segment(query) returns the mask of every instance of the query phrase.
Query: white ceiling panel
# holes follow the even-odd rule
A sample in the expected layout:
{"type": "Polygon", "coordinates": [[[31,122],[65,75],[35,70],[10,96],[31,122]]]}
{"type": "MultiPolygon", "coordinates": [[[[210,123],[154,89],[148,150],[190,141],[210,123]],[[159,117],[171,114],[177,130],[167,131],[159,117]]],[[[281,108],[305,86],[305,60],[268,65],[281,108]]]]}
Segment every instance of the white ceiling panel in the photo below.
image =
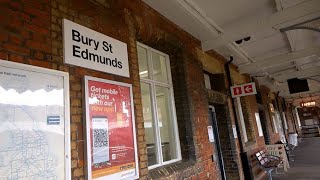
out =
{"type": "Polygon", "coordinates": [[[282,47],[280,48],[272,50],[274,51],[264,52],[265,53],[258,55],[260,56],[255,56],[254,59],[256,61],[267,61],[267,59],[280,56],[280,55],[284,55],[290,53],[290,47],[282,47]]]}
{"type": "Polygon", "coordinates": [[[265,54],[266,53],[273,54],[272,52],[279,49],[283,49],[287,48],[288,52],[289,50],[289,45],[287,40],[284,34],[279,32],[277,33],[275,33],[271,36],[265,37],[262,39],[257,39],[257,40],[253,42],[243,43],[243,45],[241,46],[249,55],[252,58],[258,57],[265,54]]]}
{"type": "Polygon", "coordinates": [[[278,75],[279,73],[282,74],[284,72],[291,71],[289,72],[296,71],[296,69],[293,63],[291,62],[286,62],[288,63],[284,63],[277,66],[273,66],[268,68],[264,68],[264,70],[268,72],[268,74],[270,74],[272,76],[278,75]]]}

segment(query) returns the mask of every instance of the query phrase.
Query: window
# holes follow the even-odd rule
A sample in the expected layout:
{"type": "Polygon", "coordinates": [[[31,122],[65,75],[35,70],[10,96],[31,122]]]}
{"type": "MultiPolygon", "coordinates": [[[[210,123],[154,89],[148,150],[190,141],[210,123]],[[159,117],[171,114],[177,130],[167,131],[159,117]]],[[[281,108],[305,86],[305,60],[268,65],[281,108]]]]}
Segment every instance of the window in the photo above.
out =
{"type": "Polygon", "coordinates": [[[294,112],[296,116],[299,128],[301,129],[301,124],[300,117],[298,112],[298,108],[295,108],[294,112]]]}
{"type": "Polygon", "coordinates": [[[204,74],[205,85],[206,89],[211,89],[210,76],[208,74],[204,74]]]}
{"type": "Polygon", "coordinates": [[[204,77],[206,89],[208,89],[220,92],[224,92],[226,91],[225,82],[224,74],[212,74],[206,71],[204,71],[204,77]]]}
{"type": "Polygon", "coordinates": [[[263,136],[263,132],[260,119],[260,114],[259,113],[255,113],[256,122],[257,124],[258,132],[259,136],[263,136]]]}
{"type": "Polygon", "coordinates": [[[154,168],[181,160],[180,144],[178,135],[178,131],[175,108],[174,104],[173,87],[171,78],[169,56],[165,54],[139,43],[138,44],[137,48],[139,65],[139,71],[141,86],[141,91],[145,132],[147,148],[149,170],[150,169],[154,168]]]}
{"type": "Polygon", "coordinates": [[[287,131],[288,129],[288,127],[286,117],[285,112],[282,112],[284,122],[284,126],[287,131]]]}
{"type": "Polygon", "coordinates": [[[274,128],[274,132],[277,133],[278,133],[278,130],[276,120],[274,115],[272,115],[272,117],[274,128]]]}

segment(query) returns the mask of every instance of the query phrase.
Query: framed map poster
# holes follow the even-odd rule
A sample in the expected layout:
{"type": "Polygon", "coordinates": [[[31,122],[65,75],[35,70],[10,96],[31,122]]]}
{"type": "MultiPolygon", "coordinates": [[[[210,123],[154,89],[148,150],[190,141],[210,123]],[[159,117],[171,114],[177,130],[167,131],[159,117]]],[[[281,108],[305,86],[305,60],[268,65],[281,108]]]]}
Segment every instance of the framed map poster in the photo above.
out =
{"type": "Polygon", "coordinates": [[[69,77],[67,73],[43,68],[0,60],[0,157],[0,179],[50,179],[54,180],[67,179],[71,179],[70,154],[69,97],[69,77]]]}
{"type": "Polygon", "coordinates": [[[136,138],[134,113],[133,108],[132,85],[124,83],[112,81],[86,76],[85,77],[85,90],[86,112],[86,126],[87,167],[87,171],[88,179],[97,179],[101,180],[108,179],[133,179],[139,177],[138,170],[138,164],[136,138]]]}

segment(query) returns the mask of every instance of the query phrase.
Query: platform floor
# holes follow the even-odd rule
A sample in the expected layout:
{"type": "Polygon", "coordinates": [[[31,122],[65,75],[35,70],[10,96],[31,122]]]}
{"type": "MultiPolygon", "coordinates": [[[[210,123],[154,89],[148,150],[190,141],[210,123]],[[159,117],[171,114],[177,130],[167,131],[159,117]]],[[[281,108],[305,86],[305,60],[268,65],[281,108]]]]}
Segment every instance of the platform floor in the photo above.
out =
{"type": "Polygon", "coordinates": [[[290,163],[290,167],[289,171],[282,175],[276,175],[276,173],[273,177],[274,180],[320,180],[320,139],[319,137],[315,137],[313,138],[306,138],[302,139],[302,141],[294,150],[294,154],[296,155],[293,162],[292,160],[290,163]]]}

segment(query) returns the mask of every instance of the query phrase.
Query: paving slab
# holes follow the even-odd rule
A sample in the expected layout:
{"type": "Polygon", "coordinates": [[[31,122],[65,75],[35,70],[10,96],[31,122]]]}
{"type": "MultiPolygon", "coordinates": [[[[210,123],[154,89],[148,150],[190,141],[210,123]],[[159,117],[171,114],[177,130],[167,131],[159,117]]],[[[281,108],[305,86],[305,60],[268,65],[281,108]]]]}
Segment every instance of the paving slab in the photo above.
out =
{"type": "Polygon", "coordinates": [[[285,174],[281,175],[274,174],[273,179],[276,180],[320,180],[320,139],[319,137],[315,137],[313,138],[303,138],[299,145],[294,149],[293,154],[295,155],[294,160],[295,161],[290,161],[290,169],[285,174]]]}

